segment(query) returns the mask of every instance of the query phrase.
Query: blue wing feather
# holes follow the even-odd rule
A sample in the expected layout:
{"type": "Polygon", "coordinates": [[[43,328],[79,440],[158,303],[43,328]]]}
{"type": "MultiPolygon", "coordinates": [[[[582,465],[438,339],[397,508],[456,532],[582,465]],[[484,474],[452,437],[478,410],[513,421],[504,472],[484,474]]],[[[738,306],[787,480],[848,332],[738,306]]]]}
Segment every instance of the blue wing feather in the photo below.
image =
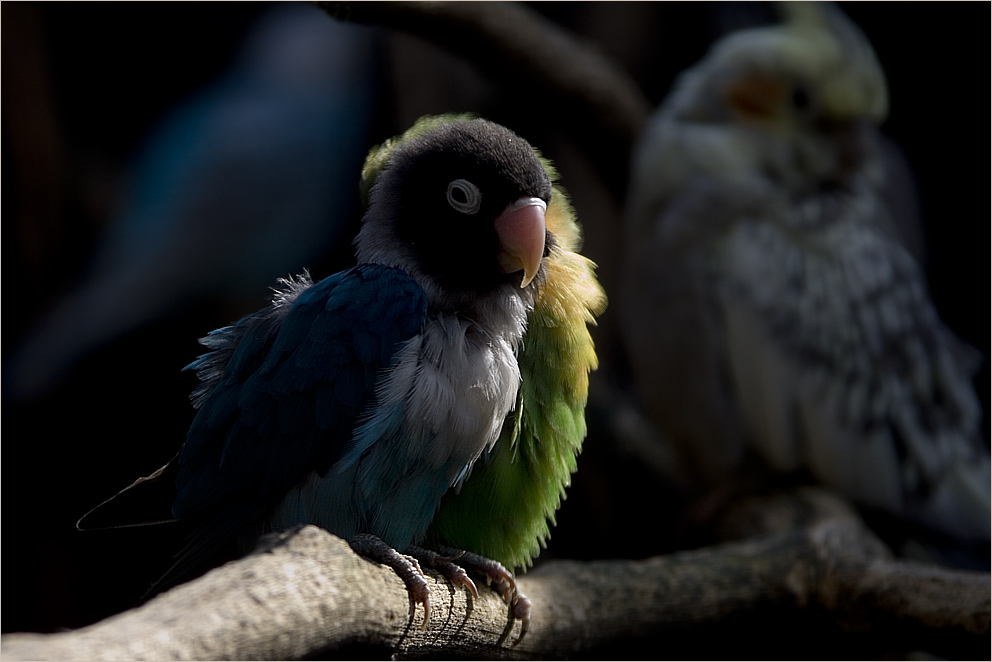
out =
{"type": "Polygon", "coordinates": [[[179,518],[231,501],[272,504],[294,485],[315,470],[322,476],[340,457],[358,421],[374,399],[376,381],[383,370],[388,368],[398,345],[419,332],[426,315],[426,296],[403,271],[376,265],[361,265],[313,284],[290,282],[292,291],[279,293],[271,306],[214,335],[209,341],[214,350],[189,366],[209,371],[210,383],[196,395],[200,407],[179,457],[178,494],[172,511],[179,518]]]}

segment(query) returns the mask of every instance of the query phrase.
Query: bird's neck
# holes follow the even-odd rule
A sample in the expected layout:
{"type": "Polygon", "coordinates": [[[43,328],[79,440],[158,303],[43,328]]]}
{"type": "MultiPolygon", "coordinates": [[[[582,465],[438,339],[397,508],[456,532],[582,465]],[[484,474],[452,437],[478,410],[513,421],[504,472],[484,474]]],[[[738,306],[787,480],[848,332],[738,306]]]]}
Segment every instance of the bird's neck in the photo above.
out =
{"type": "Polygon", "coordinates": [[[516,285],[509,284],[499,286],[492,291],[481,296],[458,296],[451,293],[428,293],[428,313],[430,317],[454,316],[464,320],[482,329],[489,335],[500,338],[515,348],[525,333],[527,316],[534,306],[533,288],[520,288],[516,285]]]}

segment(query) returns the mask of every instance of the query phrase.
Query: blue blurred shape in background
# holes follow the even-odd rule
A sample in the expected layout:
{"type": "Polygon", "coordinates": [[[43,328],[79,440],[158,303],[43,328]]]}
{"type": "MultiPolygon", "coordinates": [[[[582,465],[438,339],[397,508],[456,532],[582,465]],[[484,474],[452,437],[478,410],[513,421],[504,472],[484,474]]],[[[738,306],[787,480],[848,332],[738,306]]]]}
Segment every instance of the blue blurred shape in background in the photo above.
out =
{"type": "Polygon", "coordinates": [[[202,301],[255,302],[278,277],[302,270],[335,245],[350,241],[358,216],[358,174],[366,149],[375,100],[373,30],[335,22],[313,6],[286,4],[263,14],[247,37],[229,72],[172,112],[150,132],[137,156],[123,203],[109,223],[83,281],[52,308],[25,340],[4,370],[4,395],[20,398],[36,396],[53,387],[79,359],[125,333],[177,309],[202,301]]]}

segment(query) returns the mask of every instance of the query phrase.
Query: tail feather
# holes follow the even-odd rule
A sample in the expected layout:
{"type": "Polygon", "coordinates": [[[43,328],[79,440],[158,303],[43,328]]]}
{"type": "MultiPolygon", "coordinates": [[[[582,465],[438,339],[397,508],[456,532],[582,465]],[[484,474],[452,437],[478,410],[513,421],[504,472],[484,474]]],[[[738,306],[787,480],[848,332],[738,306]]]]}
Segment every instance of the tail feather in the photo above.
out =
{"type": "Polygon", "coordinates": [[[178,469],[177,459],[173,458],[170,462],[149,476],[138,479],[115,495],[84,514],[77,522],[77,530],[94,530],[148,525],[173,522],[177,520],[172,514],[172,505],[176,495],[175,481],[178,469]]]}

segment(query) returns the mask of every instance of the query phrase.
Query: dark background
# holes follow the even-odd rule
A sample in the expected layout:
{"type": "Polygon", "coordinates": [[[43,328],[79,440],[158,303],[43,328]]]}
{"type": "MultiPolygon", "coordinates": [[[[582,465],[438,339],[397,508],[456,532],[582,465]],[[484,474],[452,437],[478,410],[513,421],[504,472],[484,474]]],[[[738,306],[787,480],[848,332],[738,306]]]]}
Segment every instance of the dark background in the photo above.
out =
{"type": "MultiPolygon", "coordinates": [[[[147,132],[167,112],[225,72],[246,31],[268,8],[266,4],[208,3],[2,3],[3,92],[2,201],[4,279],[2,352],[5,364],[41,315],[84,275],[94,246],[121,198],[129,168],[147,132]]],[[[2,631],[50,631],[84,625],[131,606],[176,550],[168,527],[79,533],[73,526],[79,516],[135,479],[163,465],[179,448],[194,413],[187,396],[196,378],[180,370],[202,351],[195,339],[263,305],[269,294],[264,288],[253,301],[202,300],[169,312],[86,355],[52,390],[27,399],[12,397],[6,373],[3,386],[2,631]]],[[[989,355],[989,98],[988,3],[840,3],[873,42],[890,84],[891,113],[882,130],[902,147],[917,178],[926,238],[928,279],[939,313],[950,329],[989,355]]],[[[378,37],[378,77],[369,81],[381,94],[367,142],[370,146],[405,129],[416,117],[429,112],[473,110],[518,130],[558,164],[588,236],[584,252],[601,265],[601,277],[609,292],[616,262],[617,195],[595,177],[595,155],[579,127],[549,115],[539,101],[510,87],[495,87],[465,63],[417,39],[382,30],[378,37]]],[[[653,104],[660,102],[677,72],[699,59],[718,30],[721,5],[705,3],[561,3],[534,3],[535,10],[588,39],[627,68],[653,104]]],[[[573,491],[561,512],[550,553],[568,557],[637,556],[666,551],[656,537],[631,535],[626,547],[605,538],[623,521],[619,510],[663,512],[665,504],[624,504],[609,481],[629,482],[637,476],[590,472],[584,481],[581,457],[573,491]]],[[[314,263],[288,266],[292,272],[309,266],[317,279],[347,265],[339,246],[314,263]]],[[[606,372],[612,369],[612,322],[608,312],[596,333],[606,372]]],[[[592,434],[585,452],[596,459],[608,456],[607,441],[592,434]]],[[[987,412],[989,379],[987,366],[976,381],[987,412]]],[[[623,473],[631,468],[607,462],[602,465],[623,473]]],[[[314,20],[331,20],[314,8],[314,20]]]]}

